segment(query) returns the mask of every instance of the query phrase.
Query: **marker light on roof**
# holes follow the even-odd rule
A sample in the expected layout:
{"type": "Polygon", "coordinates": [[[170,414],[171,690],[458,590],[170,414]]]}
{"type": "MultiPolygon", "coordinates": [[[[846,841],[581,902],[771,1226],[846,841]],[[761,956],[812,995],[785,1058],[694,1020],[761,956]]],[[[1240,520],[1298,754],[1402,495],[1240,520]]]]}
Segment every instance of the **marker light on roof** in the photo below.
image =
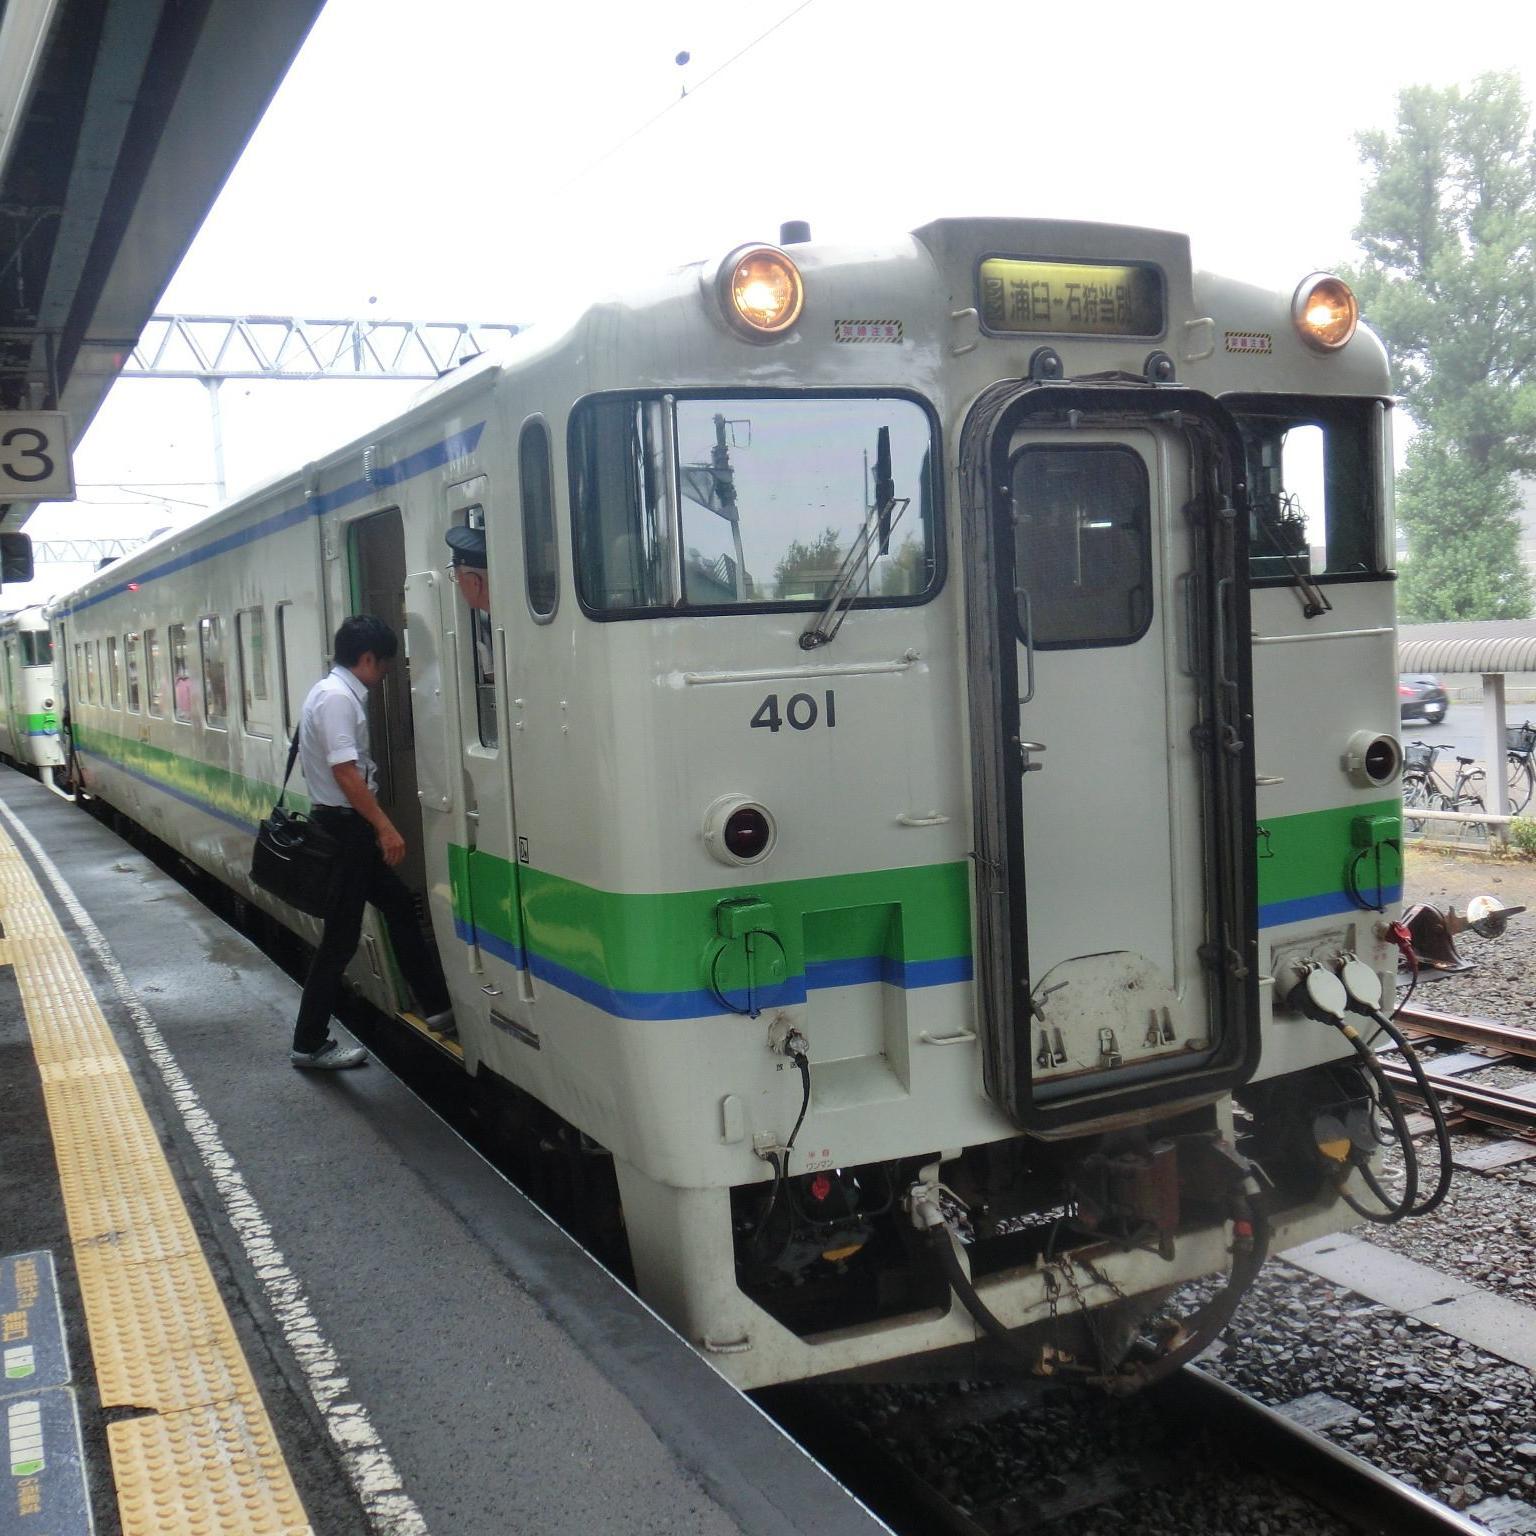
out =
{"type": "Polygon", "coordinates": [[[732,253],[721,266],[717,282],[719,298],[726,318],[739,333],[753,340],[771,340],[789,330],[799,317],[803,303],[803,285],[797,265],[783,252],[772,246],[747,246],[732,253]]]}
{"type": "Polygon", "coordinates": [[[1324,273],[1314,273],[1305,278],[1296,290],[1292,306],[1293,323],[1301,339],[1317,351],[1334,351],[1342,347],[1353,337],[1358,321],[1358,305],[1352,290],[1339,277],[1324,273]]]}

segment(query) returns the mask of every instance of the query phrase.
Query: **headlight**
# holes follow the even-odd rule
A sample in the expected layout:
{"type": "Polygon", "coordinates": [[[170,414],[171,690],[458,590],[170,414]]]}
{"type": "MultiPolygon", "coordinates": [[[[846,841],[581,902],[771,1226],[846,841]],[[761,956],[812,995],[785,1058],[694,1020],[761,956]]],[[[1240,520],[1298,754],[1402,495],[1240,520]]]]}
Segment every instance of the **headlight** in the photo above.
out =
{"type": "Polygon", "coordinates": [[[747,246],[732,253],[721,266],[717,281],[719,298],[727,320],[741,334],[755,340],[770,340],[789,330],[798,319],[803,303],[803,284],[796,264],[783,252],[772,246],[747,246]]]}
{"type": "Polygon", "coordinates": [[[1394,781],[1400,774],[1402,766],[1402,752],[1397,736],[1361,731],[1353,734],[1347,743],[1341,762],[1351,781],[1363,788],[1380,789],[1394,781]]]}
{"type": "Polygon", "coordinates": [[[1292,320],[1299,336],[1306,344],[1319,351],[1334,351],[1344,346],[1354,334],[1358,323],[1358,305],[1352,290],[1338,277],[1324,273],[1314,273],[1305,278],[1296,291],[1292,306],[1292,320]]]}

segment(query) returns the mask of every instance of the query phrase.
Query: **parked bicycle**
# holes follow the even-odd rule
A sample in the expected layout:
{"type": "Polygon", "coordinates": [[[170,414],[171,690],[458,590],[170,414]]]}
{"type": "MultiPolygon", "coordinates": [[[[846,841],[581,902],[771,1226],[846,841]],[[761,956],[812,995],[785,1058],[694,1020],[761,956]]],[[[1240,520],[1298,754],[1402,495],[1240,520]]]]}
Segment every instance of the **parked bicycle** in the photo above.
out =
{"type": "MultiPolygon", "coordinates": [[[[1419,835],[1428,818],[1412,816],[1415,808],[1453,811],[1468,814],[1487,811],[1481,791],[1473,788],[1486,782],[1485,770],[1474,766],[1475,758],[1455,755],[1456,767],[1453,781],[1449,784],[1435,766],[1440,753],[1454,750],[1448,745],[1415,741],[1405,745],[1402,790],[1405,833],[1419,835]]],[[[1475,822],[1443,823],[1454,828],[1458,836],[1487,837],[1487,825],[1475,822]]]]}
{"type": "Polygon", "coordinates": [[[1536,786],[1536,765],[1532,765],[1536,752],[1536,726],[1528,721],[1521,726],[1506,726],[1507,766],[1510,813],[1517,816],[1522,814],[1530,803],[1536,786]]]}

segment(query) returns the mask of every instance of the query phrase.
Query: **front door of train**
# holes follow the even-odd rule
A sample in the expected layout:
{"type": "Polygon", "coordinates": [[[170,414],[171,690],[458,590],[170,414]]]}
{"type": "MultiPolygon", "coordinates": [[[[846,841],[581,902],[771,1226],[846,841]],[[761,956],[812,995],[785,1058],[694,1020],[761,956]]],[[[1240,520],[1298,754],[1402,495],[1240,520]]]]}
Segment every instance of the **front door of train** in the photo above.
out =
{"type": "Polygon", "coordinates": [[[1219,485],[1223,437],[1216,409],[1208,427],[1169,415],[1152,391],[1071,391],[1084,399],[1069,407],[1048,385],[997,417],[990,437],[992,638],[998,650],[997,758],[993,792],[1004,921],[981,926],[995,947],[989,1086],[1021,1123],[1043,1127],[1079,1124],[1138,1104],[1191,1096],[1202,1077],[1230,1074],[1255,1026],[1241,904],[1245,811],[1239,762],[1247,755],[1237,518],[1219,485]]]}

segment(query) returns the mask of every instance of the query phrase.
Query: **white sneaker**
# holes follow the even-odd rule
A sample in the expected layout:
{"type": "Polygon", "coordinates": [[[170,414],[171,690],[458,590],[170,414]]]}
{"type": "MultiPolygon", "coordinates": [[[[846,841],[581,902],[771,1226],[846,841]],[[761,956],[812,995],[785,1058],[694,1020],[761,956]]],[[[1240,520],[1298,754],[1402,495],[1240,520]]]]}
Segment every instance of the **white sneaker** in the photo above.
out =
{"type": "Polygon", "coordinates": [[[296,1067],[308,1070],[345,1070],[359,1067],[365,1064],[368,1058],[367,1050],[359,1045],[346,1046],[333,1039],[329,1039],[314,1052],[290,1051],[290,1062],[296,1067]]]}

